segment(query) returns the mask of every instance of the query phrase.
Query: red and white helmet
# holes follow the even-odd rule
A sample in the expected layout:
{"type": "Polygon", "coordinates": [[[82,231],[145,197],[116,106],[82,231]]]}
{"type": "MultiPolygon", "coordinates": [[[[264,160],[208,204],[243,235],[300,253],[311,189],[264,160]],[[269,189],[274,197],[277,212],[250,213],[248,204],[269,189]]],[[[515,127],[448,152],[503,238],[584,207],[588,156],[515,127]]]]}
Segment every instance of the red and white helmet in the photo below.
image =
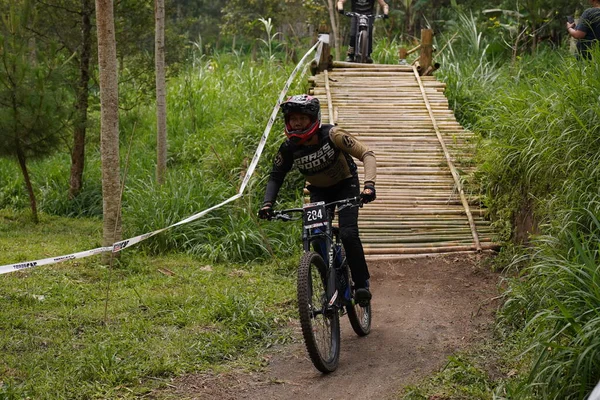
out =
{"type": "Polygon", "coordinates": [[[321,118],[320,103],[318,99],[306,94],[290,96],[286,101],[281,104],[281,108],[285,121],[285,132],[287,137],[294,142],[298,144],[302,144],[312,137],[318,130],[321,126],[321,118]],[[289,116],[294,113],[309,115],[311,122],[307,128],[294,131],[289,122],[289,116]]]}

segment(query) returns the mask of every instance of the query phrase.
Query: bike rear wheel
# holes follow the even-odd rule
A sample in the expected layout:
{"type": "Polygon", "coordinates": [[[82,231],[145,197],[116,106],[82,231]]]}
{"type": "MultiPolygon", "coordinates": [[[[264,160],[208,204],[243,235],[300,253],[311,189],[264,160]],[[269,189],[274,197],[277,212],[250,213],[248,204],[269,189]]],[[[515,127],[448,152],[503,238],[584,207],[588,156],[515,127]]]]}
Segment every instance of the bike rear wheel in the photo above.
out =
{"type": "Polygon", "coordinates": [[[368,47],[369,37],[368,32],[367,30],[363,30],[359,32],[358,43],[358,49],[357,49],[359,52],[357,61],[361,63],[367,63],[368,57],[368,47]]]}
{"type": "Polygon", "coordinates": [[[312,251],[304,254],[301,259],[298,271],[297,293],[301,327],[306,347],[311,360],[316,368],[323,373],[328,373],[334,371],[338,365],[340,350],[340,337],[339,312],[333,307],[328,307],[326,291],[326,266],[324,261],[318,253],[312,251]]]}
{"type": "Polygon", "coordinates": [[[354,289],[350,270],[344,254],[343,253],[344,268],[346,268],[349,279],[348,285],[351,285],[351,300],[346,302],[346,309],[348,318],[355,333],[359,336],[365,336],[370,333],[372,316],[371,307],[370,302],[365,308],[354,301],[354,289]]]}

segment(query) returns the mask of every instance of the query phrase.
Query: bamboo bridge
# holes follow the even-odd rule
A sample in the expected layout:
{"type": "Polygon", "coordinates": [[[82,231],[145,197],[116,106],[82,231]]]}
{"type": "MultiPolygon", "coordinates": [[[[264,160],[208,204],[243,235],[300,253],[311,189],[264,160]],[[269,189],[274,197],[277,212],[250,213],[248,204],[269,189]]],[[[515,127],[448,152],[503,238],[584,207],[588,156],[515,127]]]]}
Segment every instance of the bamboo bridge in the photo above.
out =
{"type": "Polygon", "coordinates": [[[377,199],[360,210],[359,226],[366,255],[370,259],[401,257],[448,252],[480,251],[496,248],[489,222],[484,219],[484,212],[477,198],[462,187],[472,168],[469,164],[474,154],[473,134],[464,130],[454,117],[444,93],[445,85],[431,76],[421,76],[416,66],[403,65],[359,64],[332,61],[327,68],[308,79],[312,86],[309,92],[321,100],[323,122],[335,124],[351,133],[373,150],[377,159],[377,199]]]}

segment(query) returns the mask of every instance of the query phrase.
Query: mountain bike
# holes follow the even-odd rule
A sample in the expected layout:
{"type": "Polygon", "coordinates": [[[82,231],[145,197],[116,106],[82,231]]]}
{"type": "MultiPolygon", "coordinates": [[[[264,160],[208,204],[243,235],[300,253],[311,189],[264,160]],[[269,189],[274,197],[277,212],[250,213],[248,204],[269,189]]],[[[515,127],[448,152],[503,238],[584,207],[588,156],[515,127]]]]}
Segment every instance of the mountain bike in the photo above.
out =
{"type": "Polygon", "coordinates": [[[352,21],[357,25],[354,47],[355,54],[354,55],[354,62],[363,63],[367,63],[369,58],[369,45],[370,41],[369,32],[369,19],[385,18],[385,15],[381,14],[377,15],[369,14],[362,14],[354,12],[348,12],[344,11],[343,15],[356,18],[352,21]]]}
{"type": "Polygon", "coordinates": [[[339,211],[345,208],[362,206],[360,195],[352,198],[345,199],[329,203],[319,202],[306,204],[302,207],[275,211],[272,219],[287,221],[303,219],[303,228],[302,239],[304,252],[300,260],[298,271],[297,290],[298,309],[303,336],[308,353],[313,364],[320,372],[327,373],[334,371],[338,365],[340,350],[340,331],[339,316],[346,314],[355,333],[361,337],[370,334],[372,316],[370,303],[361,305],[354,301],[354,286],[343,246],[340,241],[339,228],[332,226],[336,205],[339,211]]]}

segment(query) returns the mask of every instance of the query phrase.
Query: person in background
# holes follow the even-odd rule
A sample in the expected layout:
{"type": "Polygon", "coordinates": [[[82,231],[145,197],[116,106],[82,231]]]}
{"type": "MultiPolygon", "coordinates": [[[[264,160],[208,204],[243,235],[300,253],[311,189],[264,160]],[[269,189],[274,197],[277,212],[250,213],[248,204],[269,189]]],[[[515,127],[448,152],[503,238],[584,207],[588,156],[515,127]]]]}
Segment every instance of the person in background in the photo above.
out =
{"type": "MultiPolygon", "coordinates": [[[[362,14],[374,14],[375,0],[351,0],[351,11],[362,14]]],[[[350,37],[346,61],[349,62],[354,62],[354,56],[355,52],[354,45],[356,40],[357,30],[357,22],[355,17],[353,17],[351,23],[350,37]]],[[[369,21],[369,36],[370,42],[368,48],[369,55],[367,59],[371,64],[372,62],[370,55],[372,52],[373,20],[372,17],[369,21]]],[[[389,18],[389,7],[385,0],[376,0],[382,8],[385,18],[389,18]]],[[[345,0],[337,0],[337,8],[338,12],[343,13],[345,0]]]]}
{"type": "Polygon", "coordinates": [[[591,49],[600,39],[600,0],[590,0],[589,2],[592,7],[585,10],[581,16],[577,25],[575,22],[568,22],[566,24],[569,35],[578,40],[577,43],[578,57],[585,59],[591,59],[591,49]]]}
{"type": "MultiPolygon", "coordinates": [[[[335,126],[321,123],[320,101],[310,95],[303,94],[290,97],[280,105],[285,121],[285,133],[287,138],[281,145],[275,157],[269,180],[266,187],[263,204],[257,215],[263,219],[270,219],[274,216],[273,206],[287,173],[295,166],[302,173],[309,184],[307,188],[310,193],[311,202],[323,201],[327,203],[360,195],[363,204],[375,200],[376,159],[373,152],[347,132],[335,126]],[[353,157],[364,163],[364,189],[360,192],[358,173],[353,157]]],[[[340,233],[355,286],[355,299],[361,305],[367,305],[371,298],[369,287],[369,273],[358,229],[358,207],[348,207],[341,210],[338,215],[340,233]]]]}

